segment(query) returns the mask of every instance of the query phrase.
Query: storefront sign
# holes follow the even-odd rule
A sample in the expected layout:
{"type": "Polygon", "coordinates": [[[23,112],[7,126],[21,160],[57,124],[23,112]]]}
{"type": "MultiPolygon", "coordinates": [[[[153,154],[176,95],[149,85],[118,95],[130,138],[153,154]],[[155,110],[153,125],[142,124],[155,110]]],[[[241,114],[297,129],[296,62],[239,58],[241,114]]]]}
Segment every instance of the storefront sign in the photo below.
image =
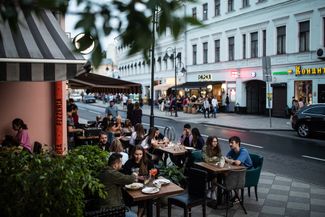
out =
{"type": "Polygon", "coordinates": [[[299,65],[295,66],[295,74],[296,76],[313,75],[325,75],[325,67],[313,68],[303,68],[299,65]]]}
{"type": "Polygon", "coordinates": [[[200,74],[202,75],[198,75],[198,81],[211,81],[212,79],[212,74],[200,74]]]}
{"type": "Polygon", "coordinates": [[[55,95],[56,99],[55,100],[55,121],[56,131],[55,146],[55,150],[58,155],[63,155],[64,150],[63,147],[63,108],[64,110],[63,104],[63,100],[64,100],[63,96],[62,81],[57,81],[55,85],[55,91],[56,89],[55,95]]]}

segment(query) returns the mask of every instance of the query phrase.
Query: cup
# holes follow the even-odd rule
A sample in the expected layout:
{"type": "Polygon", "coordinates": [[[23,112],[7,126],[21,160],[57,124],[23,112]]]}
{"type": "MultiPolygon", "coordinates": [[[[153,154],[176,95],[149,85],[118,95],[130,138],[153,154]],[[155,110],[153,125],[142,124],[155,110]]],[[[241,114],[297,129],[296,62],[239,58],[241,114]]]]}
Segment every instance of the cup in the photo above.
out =
{"type": "Polygon", "coordinates": [[[132,174],[136,176],[135,182],[138,182],[139,168],[132,168],[132,174]]]}

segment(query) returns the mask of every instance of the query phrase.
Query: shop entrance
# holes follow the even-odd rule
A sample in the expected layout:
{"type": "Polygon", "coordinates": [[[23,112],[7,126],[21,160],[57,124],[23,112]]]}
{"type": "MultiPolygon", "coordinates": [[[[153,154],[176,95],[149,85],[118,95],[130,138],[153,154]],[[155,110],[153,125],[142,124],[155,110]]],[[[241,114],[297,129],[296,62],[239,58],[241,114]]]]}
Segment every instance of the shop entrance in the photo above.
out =
{"type": "Polygon", "coordinates": [[[318,87],[318,103],[325,103],[325,84],[319,84],[318,87]]]}
{"type": "Polygon", "coordinates": [[[266,86],[265,82],[257,80],[253,80],[255,81],[251,81],[247,82],[246,87],[246,97],[247,113],[252,114],[265,114],[266,112],[266,86]]]}
{"type": "Polygon", "coordinates": [[[284,117],[288,114],[286,114],[287,108],[287,87],[286,83],[278,83],[280,84],[276,84],[272,85],[273,91],[273,96],[272,98],[273,102],[272,115],[276,117],[284,117]]]}

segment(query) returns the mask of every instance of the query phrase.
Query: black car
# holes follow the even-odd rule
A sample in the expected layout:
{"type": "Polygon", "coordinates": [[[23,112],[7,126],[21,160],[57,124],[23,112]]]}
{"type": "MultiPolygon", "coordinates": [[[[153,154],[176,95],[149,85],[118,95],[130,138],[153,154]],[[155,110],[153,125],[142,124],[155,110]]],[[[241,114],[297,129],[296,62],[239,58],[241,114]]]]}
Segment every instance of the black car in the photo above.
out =
{"type": "Polygon", "coordinates": [[[95,103],[96,101],[95,97],[92,95],[87,95],[83,96],[83,102],[86,103],[95,103]]]}
{"type": "Polygon", "coordinates": [[[313,105],[306,106],[302,108],[293,116],[292,121],[292,128],[297,131],[298,135],[301,137],[307,137],[313,132],[325,132],[325,104],[311,104],[313,105]]]}

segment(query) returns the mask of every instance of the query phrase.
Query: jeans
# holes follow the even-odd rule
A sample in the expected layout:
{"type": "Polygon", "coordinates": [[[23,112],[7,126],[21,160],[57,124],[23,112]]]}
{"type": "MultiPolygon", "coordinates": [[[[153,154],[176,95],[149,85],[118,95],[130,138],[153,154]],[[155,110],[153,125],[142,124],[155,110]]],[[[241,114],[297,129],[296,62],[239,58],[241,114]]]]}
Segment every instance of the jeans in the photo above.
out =
{"type": "Polygon", "coordinates": [[[213,116],[216,117],[216,113],[218,112],[218,107],[216,106],[217,107],[213,107],[213,116]]]}
{"type": "Polygon", "coordinates": [[[137,217],[137,214],[130,210],[125,212],[125,217],[137,217]]]}
{"type": "Polygon", "coordinates": [[[206,119],[206,113],[208,113],[208,119],[210,114],[210,109],[208,108],[207,107],[204,111],[204,116],[206,119]]]}

